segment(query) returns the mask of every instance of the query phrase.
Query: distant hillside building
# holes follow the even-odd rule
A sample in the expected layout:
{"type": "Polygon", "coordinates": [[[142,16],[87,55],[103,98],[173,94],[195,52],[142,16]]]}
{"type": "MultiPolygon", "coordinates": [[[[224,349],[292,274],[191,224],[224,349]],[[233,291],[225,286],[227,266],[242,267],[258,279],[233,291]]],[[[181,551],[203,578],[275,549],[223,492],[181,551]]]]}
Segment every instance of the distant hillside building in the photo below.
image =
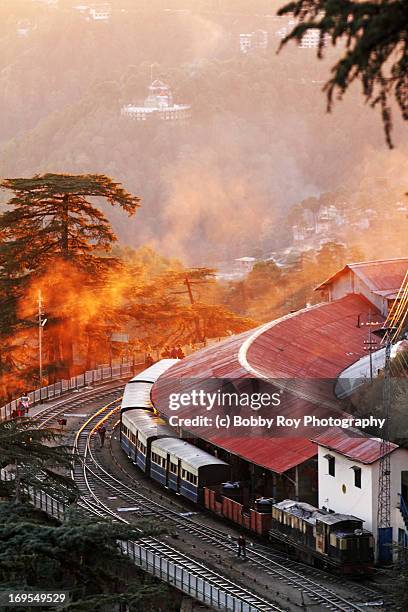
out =
{"type": "Polygon", "coordinates": [[[97,3],[88,5],[84,4],[80,4],[73,7],[73,9],[79,12],[85,20],[90,21],[92,20],[98,22],[106,22],[110,19],[112,11],[110,3],[104,2],[106,3],[97,3]]]}
{"type": "Polygon", "coordinates": [[[243,53],[247,53],[252,50],[257,49],[266,49],[268,46],[268,32],[263,30],[259,30],[249,33],[240,33],[240,51],[243,53]]]}
{"type": "Polygon", "coordinates": [[[111,7],[109,3],[99,4],[93,5],[89,7],[89,16],[95,21],[109,21],[111,14],[111,7]]]}
{"type": "Polygon", "coordinates": [[[122,107],[121,112],[122,116],[138,121],[146,121],[154,118],[166,121],[177,121],[187,119],[191,116],[191,106],[184,104],[174,104],[173,97],[170,89],[166,84],[159,80],[154,80],[149,87],[149,94],[146,99],[143,106],[139,106],[132,104],[128,104],[122,107]]]}
{"type": "MultiPolygon", "coordinates": [[[[318,48],[320,39],[320,30],[316,28],[308,29],[302,38],[301,42],[299,43],[299,47],[303,49],[312,48],[318,48]]],[[[323,34],[323,46],[327,46],[329,38],[329,34],[323,34]]]]}

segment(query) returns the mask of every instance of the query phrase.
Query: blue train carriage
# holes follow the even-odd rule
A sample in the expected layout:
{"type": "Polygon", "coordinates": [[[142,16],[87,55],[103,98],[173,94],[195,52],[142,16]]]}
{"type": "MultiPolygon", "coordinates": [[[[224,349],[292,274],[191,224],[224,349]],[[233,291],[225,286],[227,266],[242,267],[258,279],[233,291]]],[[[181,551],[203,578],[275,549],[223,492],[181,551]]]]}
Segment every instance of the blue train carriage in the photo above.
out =
{"type": "Polygon", "coordinates": [[[374,559],[374,540],[371,532],[363,529],[363,520],[353,516],[330,512],[326,510],[317,508],[307,503],[290,500],[285,500],[272,505],[272,526],[269,533],[270,538],[283,542],[291,551],[295,551],[300,559],[317,566],[334,568],[342,573],[353,574],[368,574],[372,572],[374,559]]]}
{"type": "Polygon", "coordinates": [[[131,460],[144,472],[149,474],[150,468],[151,443],[158,438],[176,435],[174,431],[159,417],[147,410],[138,409],[136,410],[127,411],[122,415],[121,428],[121,435],[120,442],[122,448],[131,460]]]}
{"type": "Polygon", "coordinates": [[[129,410],[140,408],[153,409],[150,396],[152,385],[158,380],[159,376],[168,370],[173,364],[179,361],[176,359],[163,359],[156,363],[136,375],[126,384],[121,404],[121,414],[129,410]]]}
{"type": "Polygon", "coordinates": [[[204,487],[220,483],[230,479],[230,466],[226,463],[189,443],[179,439],[162,438],[151,443],[151,477],[158,481],[169,489],[196,503],[202,503],[204,487]]]}

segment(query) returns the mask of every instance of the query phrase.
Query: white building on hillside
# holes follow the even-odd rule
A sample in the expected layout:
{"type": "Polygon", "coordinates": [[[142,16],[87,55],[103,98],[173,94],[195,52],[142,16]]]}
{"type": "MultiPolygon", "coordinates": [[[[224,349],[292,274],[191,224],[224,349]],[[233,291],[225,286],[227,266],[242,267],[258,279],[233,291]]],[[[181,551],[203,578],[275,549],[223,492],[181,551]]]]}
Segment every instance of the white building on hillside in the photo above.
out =
{"type": "Polygon", "coordinates": [[[267,49],[268,45],[268,32],[264,30],[256,30],[255,32],[247,33],[240,33],[240,51],[243,53],[247,53],[252,50],[257,49],[267,49]]]}
{"type": "MultiPolygon", "coordinates": [[[[377,542],[377,527],[379,467],[381,455],[381,441],[375,438],[363,437],[351,437],[342,430],[330,429],[315,440],[318,445],[318,476],[319,508],[324,507],[335,512],[355,515],[365,521],[364,527],[372,532],[377,542]]],[[[391,480],[391,516],[392,540],[406,546],[408,542],[408,516],[401,508],[401,496],[408,504],[408,450],[401,448],[394,444],[390,444],[391,480]]]]}
{"type": "Polygon", "coordinates": [[[166,84],[159,80],[154,80],[149,87],[149,94],[145,101],[143,106],[139,106],[132,104],[128,104],[122,107],[121,112],[122,116],[138,121],[146,121],[154,118],[172,122],[190,118],[191,112],[191,106],[184,104],[180,105],[173,102],[173,97],[170,89],[166,84]]]}
{"type": "MultiPolygon", "coordinates": [[[[298,46],[303,49],[311,48],[314,49],[318,48],[320,40],[320,30],[316,28],[308,29],[303,36],[298,46]]],[[[323,46],[327,46],[329,38],[329,34],[323,34],[323,46]]]]}
{"type": "Polygon", "coordinates": [[[89,17],[95,21],[100,21],[105,22],[110,20],[111,14],[111,8],[110,4],[106,3],[97,4],[90,6],[89,11],[89,17]]]}

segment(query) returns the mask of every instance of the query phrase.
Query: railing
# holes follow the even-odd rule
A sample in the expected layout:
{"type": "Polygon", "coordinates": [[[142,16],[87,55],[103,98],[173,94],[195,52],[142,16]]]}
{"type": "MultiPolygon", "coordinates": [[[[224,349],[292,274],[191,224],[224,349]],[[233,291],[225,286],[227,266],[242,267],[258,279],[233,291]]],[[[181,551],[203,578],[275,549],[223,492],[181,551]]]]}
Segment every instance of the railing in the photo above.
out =
{"type": "Polygon", "coordinates": [[[215,609],[238,612],[257,612],[259,608],[248,603],[239,598],[227,593],[220,587],[215,586],[204,579],[179,566],[175,563],[156,554],[133,541],[120,542],[123,552],[132,559],[135,564],[152,575],[167,583],[200,602],[210,606],[215,609]]]}
{"type": "MultiPolygon", "coordinates": [[[[20,483],[20,489],[22,496],[28,497],[34,506],[43,510],[48,514],[63,521],[66,509],[66,504],[57,500],[39,488],[32,485],[28,485],[22,481],[20,483]]],[[[11,481],[15,480],[15,474],[8,472],[3,467],[0,471],[0,481],[11,481]]]]}
{"type": "MultiPolygon", "coordinates": [[[[143,362],[128,363],[109,366],[103,366],[98,368],[73,377],[67,380],[63,380],[28,393],[30,401],[30,406],[38,404],[43,401],[53,399],[71,391],[77,390],[86,386],[131,375],[136,365],[139,365],[143,362]]],[[[0,421],[11,418],[13,414],[17,409],[21,398],[17,398],[0,408],[0,421]]]]}

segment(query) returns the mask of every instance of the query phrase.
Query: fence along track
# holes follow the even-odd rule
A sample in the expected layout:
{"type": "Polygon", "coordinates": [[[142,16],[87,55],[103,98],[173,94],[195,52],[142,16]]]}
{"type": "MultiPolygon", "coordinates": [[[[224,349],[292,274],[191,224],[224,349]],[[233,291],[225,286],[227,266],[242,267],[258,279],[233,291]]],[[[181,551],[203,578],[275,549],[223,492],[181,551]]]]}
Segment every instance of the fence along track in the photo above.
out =
{"type": "MultiPolygon", "coordinates": [[[[131,364],[129,363],[112,366],[100,367],[94,370],[89,370],[84,373],[71,378],[68,380],[63,380],[30,392],[28,396],[30,400],[30,405],[33,406],[45,401],[57,398],[69,392],[75,391],[93,384],[116,379],[131,375],[135,367],[143,364],[142,360],[131,364]]],[[[12,417],[13,412],[17,410],[18,404],[21,398],[18,398],[10,402],[0,408],[0,421],[12,417]]]]}

